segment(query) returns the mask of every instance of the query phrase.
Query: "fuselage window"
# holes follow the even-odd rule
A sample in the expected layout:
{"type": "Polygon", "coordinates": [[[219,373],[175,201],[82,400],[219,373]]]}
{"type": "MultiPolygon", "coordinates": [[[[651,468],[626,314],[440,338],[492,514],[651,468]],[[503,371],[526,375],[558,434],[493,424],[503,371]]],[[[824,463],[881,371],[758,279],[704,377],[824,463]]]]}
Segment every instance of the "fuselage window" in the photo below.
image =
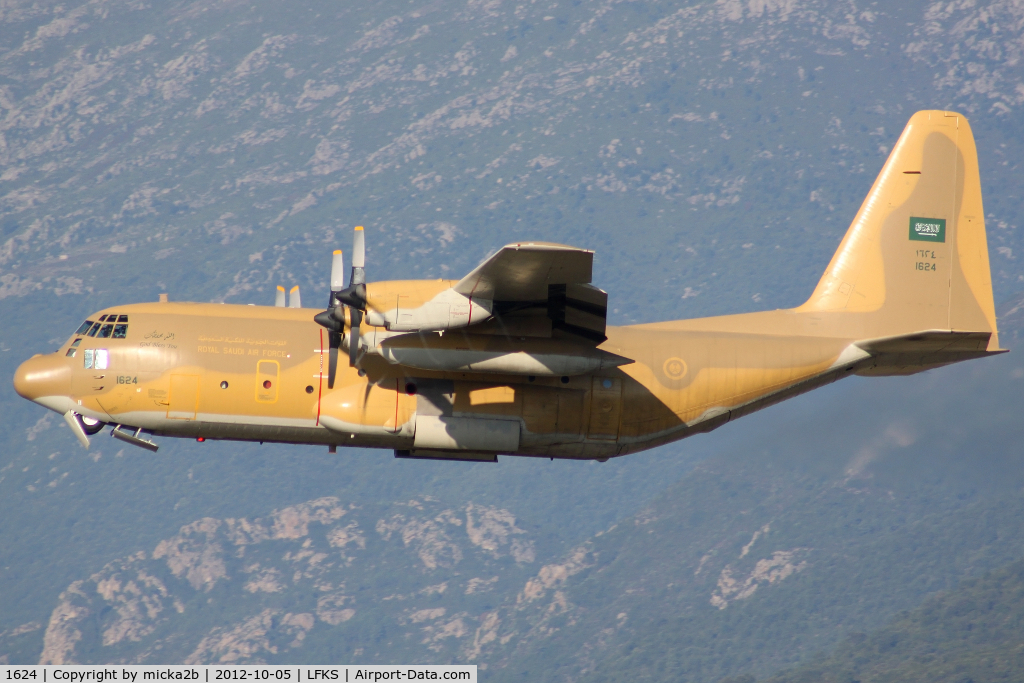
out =
{"type": "Polygon", "coordinates": [[[114,326],[112,337],[118,339],[122,339],[126,338],[128,326],[127,324],[118,324],[114,326]]]}
{"type": "Polygon", "coordinates": [[[93,324],[87,334],[91,337],[95,337],[100,328],[100,323],[98,322],[93,324]]]}
{"type": "Polygon", "coordinates": [[[82,335],[86,333],[93,325],[93,321],[87,320],[78,329],[75,333],[77,335],[82,335]]]}
{"type": "Polygon", "coordinates": [[[128,317],[126,314],[122,314],[118,316],[118,318],[117,322],[123,323],[127,323],[128,321],[128,317]]]}
{"type": "Polygon", "coordinates": [[[84,369],[92,369],[94,360],[94,349],[84,349],[84,369]]]}
{"type": "Polygon", "coordinates": [[[109,324],[104,324],[100,330],[98,336],[100,338],[108,338],[111,336],[113,329],[113,325],[109,324]]]}

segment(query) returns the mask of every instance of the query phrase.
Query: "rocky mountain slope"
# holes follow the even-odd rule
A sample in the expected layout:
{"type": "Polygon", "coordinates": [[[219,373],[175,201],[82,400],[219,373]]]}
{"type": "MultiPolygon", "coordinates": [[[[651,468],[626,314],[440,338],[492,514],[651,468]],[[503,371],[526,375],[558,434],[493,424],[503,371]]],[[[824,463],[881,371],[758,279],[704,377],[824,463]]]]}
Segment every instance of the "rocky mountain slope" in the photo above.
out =
{"type": "Polygon", "coordinates": [[[324,498],[275,511],[266,519],[202,519],[182,528],[176,536],[160,541],[152,551],[135,553],[68,587],[49,620],[40,662],[49,663],[127,661],[205,663],[302,659],[310,647],[328,648],[318,654],[337,660],[416,658],[428,651],[432,659],[455,659],[452,646],[475,629],[475,616],[489,608],[495,597],[521,585],[537,559],[535,544],[507,510],[470,504],[460,511],[447,508],[428,498],[386,506],[345,505],[335,498],[324,498]]]}
{"type": "Polygon", "coordinates": [[[912,110],[947,107],[973,115],[979,136],[1000,299],[1010,292],[1014,251],[1020,253],[1020,203],[1011,200],[1019,175],[1024,12],[1014,0],[974,3],[913,2],[890,6],[854,1],[511,3],[488,1],[343,5],[315,0],[294,6],[180,1],[152,4],[110,0],[60,4],[22,1],[4,3],[0,44],[0,212],[3,297],[37,291],[116,299],[127,285],[146,298],[166,289],[176,298],[268,302],[279,281],[323,290],[330,249],[348,242],[348,229],[357,222],[370,228],[371,277],[462,275],[490,250],[512,239],[551,238],[598,250],[598,283],[623,294],[615,318],[642,321],[696,313],[796,304],[810,290],[912,110]],[[629,277],[640,267],[665,273],[649,280],[629,277]]]}

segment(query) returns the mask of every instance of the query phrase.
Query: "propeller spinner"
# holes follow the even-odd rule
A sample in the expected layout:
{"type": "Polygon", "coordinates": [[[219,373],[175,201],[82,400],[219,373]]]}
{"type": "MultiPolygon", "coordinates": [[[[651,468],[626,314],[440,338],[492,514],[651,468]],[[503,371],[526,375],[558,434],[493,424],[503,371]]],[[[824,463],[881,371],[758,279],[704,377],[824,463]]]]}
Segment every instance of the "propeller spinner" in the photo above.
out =
{"type": "Polygon", "coordinates": [[[349,358],[351,367],[355,367],[358,353],[359,335],[363,314],[366,308],[365,265],[365,242],[363,226],[357,226],[354,233],[353,264],[351,270],[348,287],[344,287],[343,276],[344,268],[342,251],[338,250],[333,253],[331,276],[331,290],[328,309],[316,315],[314,320],[329,331],[329,351],[328,388],[333,388],[336,375],[338,348],[340,347],[346,322],[344,308],[349,307],[349,358]]]}

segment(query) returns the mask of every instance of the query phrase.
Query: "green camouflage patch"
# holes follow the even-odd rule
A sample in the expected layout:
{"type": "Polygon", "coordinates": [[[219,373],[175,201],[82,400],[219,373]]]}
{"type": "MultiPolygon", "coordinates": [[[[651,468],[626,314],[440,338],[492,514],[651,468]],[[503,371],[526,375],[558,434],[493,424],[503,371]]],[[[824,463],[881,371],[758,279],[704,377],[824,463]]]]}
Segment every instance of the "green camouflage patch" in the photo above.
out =
{"type": "Polygon", "coordinates": [[[909,240],[945,243],[946,219],[925,218],[911,217],[909,225],[909,240]]]}

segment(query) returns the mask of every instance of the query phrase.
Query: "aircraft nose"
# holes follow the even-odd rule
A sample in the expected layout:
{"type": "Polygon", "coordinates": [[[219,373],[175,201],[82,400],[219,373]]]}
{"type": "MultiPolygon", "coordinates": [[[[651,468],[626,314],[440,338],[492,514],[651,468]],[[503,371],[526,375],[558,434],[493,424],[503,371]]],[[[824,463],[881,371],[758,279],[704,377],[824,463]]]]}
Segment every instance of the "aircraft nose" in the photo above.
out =
{"type": "Polygon", "coordinates": [[[70,394],[71,386],[71,369],[65,359],[54,354],[34,356],[20,365],[14,376],[14,387],[17,393],[24,398],[34,401],[44,397],[65,397],[70,394]]]}

